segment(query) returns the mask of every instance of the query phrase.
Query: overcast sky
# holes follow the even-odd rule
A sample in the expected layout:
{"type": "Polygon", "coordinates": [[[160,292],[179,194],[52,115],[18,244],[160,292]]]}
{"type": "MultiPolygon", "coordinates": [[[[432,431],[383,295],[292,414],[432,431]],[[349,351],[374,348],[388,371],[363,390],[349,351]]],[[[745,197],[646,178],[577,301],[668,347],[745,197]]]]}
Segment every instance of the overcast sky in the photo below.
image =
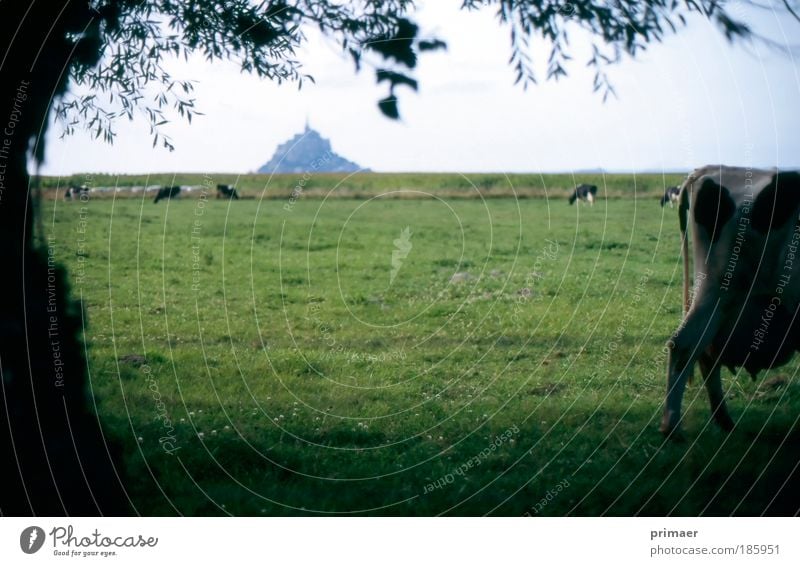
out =
{"type": "MultiPolygon", "coordinates": [[[[585,54],[577,37],[572,37],[576,56],[569,78],[524,89],[514,85],[514,72],[507,64],[509,53],[508,31],[498,25],[492,12],[470,13],[458,11],[458,0],[426,1],[416,16],[423,30],[438,35],[448,43],[448,51],[423,54],[418,70],[419,92],[400,91],[401,121],[393,122],[380,115],[375,102],[385,95],[385,86],[377,86],[371,69],[357,73],[331,42],[314,36],[302,55],[306,71],[315,77],[316,84],[278,86],[240,73],[233,64],[208,64],[201,59],[169,65],[175,77],[196,80],[198,108],[205,113],[190,125],[176,116],[167,129],[177,150],[154,149],[145,120],[117,123],[118,139],[112,147],[81,133],[59,140],[59,126],[51,126],[43,174],[64,175],[80,172],[142,173],[149,172],[252,172],[269,159],[278,144],[302,130],[306,117],[342,156],[377,171],[528,172],[590,169],[684,171],[706,163],[790,167],[800,167],[800,77],[797,60],[757,44],[732,48],[712,25],[700,18],[692,20],[688,29],[653,47],[636,60],[612,67],[610,75],[619,97],[604,102],[592,89],[592,71],[585,68],[585,54]]],[[[800,25],[785,14],[756,9],[743,15],[757,29],[783,45],[800,36],[800,25]]],[[[549,53],[541,48],[533,54],[543,60],[549,53]]]]}

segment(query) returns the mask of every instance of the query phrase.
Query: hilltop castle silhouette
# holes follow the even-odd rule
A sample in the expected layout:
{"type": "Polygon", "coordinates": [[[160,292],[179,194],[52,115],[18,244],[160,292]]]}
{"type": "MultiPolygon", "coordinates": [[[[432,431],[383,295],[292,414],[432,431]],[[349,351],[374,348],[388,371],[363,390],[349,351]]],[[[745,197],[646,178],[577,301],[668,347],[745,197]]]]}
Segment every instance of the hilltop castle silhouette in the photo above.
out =
{"type": "Polygon", "coordinates": [[[332,172],[341,172],[368,171],[357,164],[338,155],[331,148],[331,143],[318,132],[309,126],[308,120],[306,120],[305,129],[277,147],[271,159],[259,168],[257,172],[266,174],[279,173],[332,172]]]}

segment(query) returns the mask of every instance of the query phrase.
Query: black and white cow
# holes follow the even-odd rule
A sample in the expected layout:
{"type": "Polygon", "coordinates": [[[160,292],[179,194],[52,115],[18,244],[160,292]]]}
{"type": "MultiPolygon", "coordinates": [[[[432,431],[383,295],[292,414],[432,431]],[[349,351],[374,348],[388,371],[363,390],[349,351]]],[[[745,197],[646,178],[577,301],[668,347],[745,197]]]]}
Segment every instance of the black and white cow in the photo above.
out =
{"type": "Polygon", "coordinates": [[[569,198],[569,204],[572,205],[577,200],[585,202],[593,206],[593,204],[597,190],[597,185],[579,184],[574,190],[572,194],[569,198]]]}
{"type": "Polygon", "coordinates": [[[224,198],[238,200],[239,198],[236,188],[228,185],[222,184],[218,184],[216,197],[217,199],[224,198]]]}
{"type": "Polygon", "coordinates": [[[177,198],[181,191],[181,186],[173,186],[171,187],[163,187],[159,189],[153,202],[158,204],[159,200],[177,198]]]}
{"type": "Polygon", "coordinates": [[[90,190],[88,186],[84,185],[79,186],[75,185],[70,185],[66,190],[64,195],[64,199],[68,201],[70,200],[77,199],[85,200],[88,198],[90,190]]]}
{"type": "Polygon", "coordinates": [[[676,186],[666,188],[664,194],[660,200],[660,204],[662,207],[667,203],[669,203],[671,209],[679,200],[680,188],[676,186]]]}
{"type": "Polygon", "coordinates": [[[726,431],[735,425],[726,408],[720,374],[721,365],[732,371],[742,366],[755,378],[759,371],[785,364],[800,346],[800,317],[796,316],[800,300],[800,173],[719,166],[706,166],[693,172],[681,187],[679,210],[684,268],[684,320],[668,343],[667,393],[661,431],[668,435],[679,432],[682,400],[687,379],[691,376],[695,361],[699,362],[714,419],[726,431]],[[691,222],[694,260],[694,296],[690,303],[687,228],[691,222]]]}

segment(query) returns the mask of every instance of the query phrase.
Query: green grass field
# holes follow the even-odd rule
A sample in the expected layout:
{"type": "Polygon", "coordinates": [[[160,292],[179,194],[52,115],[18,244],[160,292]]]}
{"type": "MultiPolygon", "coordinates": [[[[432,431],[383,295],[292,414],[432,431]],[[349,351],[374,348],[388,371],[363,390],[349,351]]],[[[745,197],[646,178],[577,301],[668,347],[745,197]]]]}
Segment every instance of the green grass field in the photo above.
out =
{"type": "Polygon", "coordinates": [[[369,199],[256,199],[231,202],[187,198],[157,205],[137,198],[45,203],[42,217],[57,258],[69,267],[73,294],[85,307],[91,390],[105,432],[123,446],[129,494],[137,513],[148,515],[284,515],[330,513],[389,515],[666,515],[793,513],[797,509],[799,391],[795,362],[756,381],[722,372],[737,430],[727,436],[710,424],[705,394],[698,378],[686,393],[685,444],[665,443],[657,430],[664,388],[665,342],[680,322],[681,271],[676,213],[651,199],[601,199],[593,208],[568,206],[563,199],[451,198],[432,190],[433,197],[393,200],[376,193],[369,199]]]}

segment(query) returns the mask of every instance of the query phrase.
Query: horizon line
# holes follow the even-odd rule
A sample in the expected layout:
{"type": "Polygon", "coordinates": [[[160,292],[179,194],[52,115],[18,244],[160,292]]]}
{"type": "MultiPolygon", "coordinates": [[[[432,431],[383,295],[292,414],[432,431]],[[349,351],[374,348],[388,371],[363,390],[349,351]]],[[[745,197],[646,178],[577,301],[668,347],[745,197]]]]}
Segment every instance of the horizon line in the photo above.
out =
{"type": "MultiPolygon", "coordinates": [[[[619,169],[585,168],[569,170],[508,171],[496,170],[468,171],[446,170],[416,170],[378,171],[370,169],[363,169],[351,172],[333,171],[311,171],[260,173],[252,171],[246,173],[226,171],[153,171],[144,173],[126,172],[80,171],[67,174],[30,174],[30,178],[64,178],[87,175],[118,176],[122,177],[168,175],[205,175],[246,176],[293,175],[311,173],[323,175],[338,174],[344,175],[359,174],[395,175],[406,174],[457,175],[566,175],[589,174],[597,175],[610,174],[643,174],[652,175],[657,174],[672,175],[677,174],[686,175],[692,170],[704,166],[698,166],[692,169],[678,168],[650,169],[619,169]]],[[[776,169],[775,165],[766,166],[762,165],[753,165],[751,169],[776,169]]],[[[780,170],[785,171],[800,170],[800,166],[795,167],[776,167],[780,170]]]]}

